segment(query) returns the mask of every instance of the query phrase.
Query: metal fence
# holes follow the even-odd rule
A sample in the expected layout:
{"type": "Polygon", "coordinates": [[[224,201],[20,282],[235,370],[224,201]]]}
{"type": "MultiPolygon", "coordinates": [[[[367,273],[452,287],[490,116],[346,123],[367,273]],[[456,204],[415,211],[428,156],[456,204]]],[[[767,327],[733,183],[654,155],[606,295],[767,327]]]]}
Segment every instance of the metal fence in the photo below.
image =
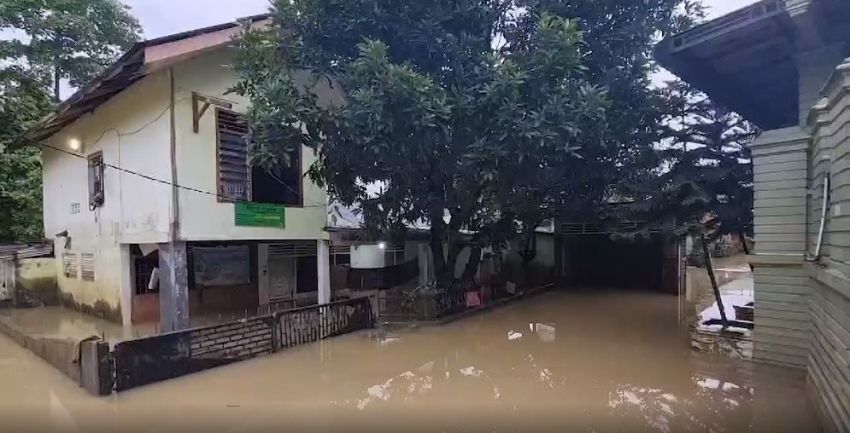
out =
{"type": "Polygon", "coordinates": [[[379,297],[379,312],[382,320],[393,321],[425,321],[434,320],[461,311],[465,309],[465,300],[466,288],[457,283],[444,287],[439,287],[432,285],[413,288],[398,288],[382,291],[379,297]]]}
{"type": "Polygon", "coordinates": [[[117,343],[112,354],[115,372],[115,390],[120,391],[276,352],[280,350],[372,327],[373,323],[371,304],[367,297],[283,311],[230,323],[175,332],[117,343]]]}

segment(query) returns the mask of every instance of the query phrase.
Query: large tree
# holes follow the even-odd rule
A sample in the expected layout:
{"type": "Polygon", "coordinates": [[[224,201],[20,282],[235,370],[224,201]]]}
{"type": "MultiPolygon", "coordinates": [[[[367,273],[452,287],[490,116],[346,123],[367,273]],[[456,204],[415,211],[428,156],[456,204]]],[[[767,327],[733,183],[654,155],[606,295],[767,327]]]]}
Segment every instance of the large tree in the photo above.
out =
{"type": "Polygon", "coordinates": [[[736,113],[712,101],[705,95],[682,82],[670,82],[664,90],[669,106],[666,119],[667,139],[659,143],[657,151],[657,175],[644,183],[635,185],[636,196],[641,198],[634,207],[645,221],[662,221],[674,218],[681,226],[689,226],[705,233],[710,239],[723,234],[751,235],[753,215],[753,174],[751,153],[748,146],[758,133],[756,128],[736,113]]]}
{"type": "Polygon", "coordinates": [[[78,87],[87,83],[124,51],[139,39],[141,29],[138,22],[131,14],[128,7],[117,0],[3,0],[0,4],[0,30],[11,37],[0,42],[0,63],[24,65],[33,78],[51,87],[52,96],[56,102],[61,100],[60,90],[63,80],[67,80],[71,86],[78,87]]]}
{"type": "Polygon", "coordinates": [[[523,35],[534,25],[535,17],[544,14],[573,18],[583,32],[585,79],[594,86],[606,89],[607,102],[606,115],[611,121],[606,124],[603,133],[595,135],[593,128],[586,128],[576,145],[581,148],[582,159],[570,165],[566,180],[562,173],[534,170],[521,172],[538,178],[534,189],[517,188],[514,202],[519,206],[518,220],[522,222],[523,232],[520,254],[526,266],[536,255],[534,230],[542,220],[556,216],[564,220],[581,221],[599,219],[603,204],[627,195],[631,185],[653,178],[657,160],[653,145],[666,134],[664,118],[669,102],[665,94],[651,85],[651,76],[657,69],[651,58],[655,43],[664,35],[686,29],[704,16],[702,3],[692,0],[661,0],[637,2],[632,0],[611,0],[603,2],[595,0],[516,0],[515,7],[523,11],[506,31],[515,32],[513,44],[506,44],[502,49],[509,51],[515,46],[522,46],[523,35]]]}
{"type": "Polygon", "coordinates": [[[523,36],[523,45],[508,51],[493,50],[493,41],[511,25],[511,3],[494,0],[472,0],[457,2],[386,1],[356,2],[325,0],[275,3],[275,26],[269,31],[249,33],[242,40],[238,66],[243,78],[237,90],[251,97],[256,162],[273,166],[283,163],[292,146],[306,145],[318,150],[320,158],[310,174],[342,202],[377,212],[392,227],[423,220],[429,223],[437,272],[447,278],[462,247],[461,230],[471,229],[479,234],[510,226],[503,221],[516,213],[509,203],[516,192],[505,186],[510,176],[532,183],[528,170],[553,167],[565,176],[564,165],[578,158],[578,135],[604,123],[604,92],[584,80],[582,41],[576,22],[543,13],[523,36]],[[343,106],[321,107],[311,85],[299,84],[297,70],[307,70],[346,90],[347,100],[343,106]],[[370,193],[366,185],[381,183],[381,193],[370,193]]]}
{"type": "Polygon", "coordinates": [[[51,102],[38,83],[29,78],[25,71],[16,67],[8,67],[0,71],[0,243],[8,243],[18,241],[37,241],[43,239],[42,235],[40,149],[33,147],[17,147],[15,141],[25,130],[47,112],[51,102]]]}
{"type": "Polygon", "coordinates": [[[122,50],[138,39],[139,25],[129,13],[127,7],[115,0],[5,0],[0,3],[0,29],[7,37],[0,42],[0,242],[35,242],[43,239],[42,226],[41,154],[39,148],[16,141],[23,133],[51,110],[60,99],[59,89],[62,80],[68,80],[72,86],[81,86],[99,73],[119,55],[122,50]]]}
{"type": "Polygon", "coordinates": [[[425,220],[431,227],[432,250],[439,270],[453,269],[464,229],[474,233],[473,243],[499,242],[520,227],[528,240],[543,219],[568,210],[576,218],[590,215],[622,178],[638,171],[634,167],[659,136],[660,112],[655,94],[649,87],[650,53],[653,37],[673,25],[679,0],[654,0],[639,8],[630,0],[603,2],[554,2],[496,0],[420,1],[278,0],[273,7],[274,25],[267,31],[248,31],[240,41],[237,68],[243,78],[236,90],[252,99],[253,161],[271,168],[284,164],[293,146],[306,145],[319,151],[319,162],[311,169],[312,178],[324,184],[342,202],[377,212],[390,228],[425,220]],[[305,84],[294,70],[309,70],[312,76],[345,90],[348,98],[343,106],[320,107],[311,82],[305,84]],[[369,193],[368,184],[382,184],[380,193],[369,193]],[[442,244],[450,245],[444,257],[442,244]]]}

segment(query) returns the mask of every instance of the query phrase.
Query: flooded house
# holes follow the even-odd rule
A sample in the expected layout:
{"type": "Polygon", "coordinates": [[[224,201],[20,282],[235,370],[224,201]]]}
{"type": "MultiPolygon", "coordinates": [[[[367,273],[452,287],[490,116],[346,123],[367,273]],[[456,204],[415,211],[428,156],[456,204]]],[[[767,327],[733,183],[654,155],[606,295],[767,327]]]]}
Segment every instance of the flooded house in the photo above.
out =
{"type": "Polygon", "coordinates": [[[850,431],[850,375],[847,368],[850,345],[850,289],[848,203],[848,108],[850,83],[850,3],[834,0],[764,0],[661,41],[657,51],[658,62],[723,105],[740,113],[764,131],[751,146],[754,166],[756,249],[750,260],[755,269],[754,358],[762,362],[791,366],[807,372],[809,396],[834,431],[850,431]]]}
{"type": "MultiPolygon", "coordinates": [[[[303,176],[316,157],[311,149],[296,149],[291,156],[292,165],[275,173],[249,165],[246,116],[247,100],[229,91],[238,80],[232,67],[232,38],[241,32],[240,24],[231,23],[139,42],[97,79],[77,92],[28,135],[31,142],[43,147],[43,189],[45,234],[54,242],[60,297],[65,305],[125,324],[159,322],[162,330],[182,329],[201,319],[231,313],[255,314],[258,308],[331,301],[329,269],[330,250],[327,223],[327,192],[303,176]]],[[[314,89],[324,105],[341,101],[341,94],[327,86],[314,89]]],[[[265,15],[247,19],[246,25],[263,26],[265,15]]]]}

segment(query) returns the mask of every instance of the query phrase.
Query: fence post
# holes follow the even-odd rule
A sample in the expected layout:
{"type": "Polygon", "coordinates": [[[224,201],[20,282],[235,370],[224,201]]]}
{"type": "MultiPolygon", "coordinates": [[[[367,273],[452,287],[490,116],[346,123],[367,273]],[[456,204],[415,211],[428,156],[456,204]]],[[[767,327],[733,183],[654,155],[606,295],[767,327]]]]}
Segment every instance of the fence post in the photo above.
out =
{"type": "Polygon", "coordinates": [[[270,325],[272,329],[271,335],[272,341],[272,352],[275,353],[280,350],[280,328],[281,326],[279,318],[279,314],[276,312],[271,315],[271,319],[270,325]]]}
{"type": "Polygon", "coordinates": [[[110,352],[109,345],[106,341],[98,340],[83,341],[80,345],[80,380],[82,387],[92,394],[99,395],[107,395],[111,394],[114,386],[114,380],[115,374],[113,361],[110,352]]]}

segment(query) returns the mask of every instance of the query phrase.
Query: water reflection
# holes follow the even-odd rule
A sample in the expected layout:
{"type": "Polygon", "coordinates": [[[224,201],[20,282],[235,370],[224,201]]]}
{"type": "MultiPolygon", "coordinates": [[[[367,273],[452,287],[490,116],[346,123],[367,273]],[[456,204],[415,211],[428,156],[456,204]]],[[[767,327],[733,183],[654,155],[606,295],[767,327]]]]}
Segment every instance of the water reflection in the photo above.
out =
{"type": "Polygon", "coordinates": [[[405,431],[486,431],[705,432],[812,430],[813,418],[804,398],[803,381],[788,370],[763,368],[689,352],[687,335],[678,332],[675,298],[648,293],[549,293],[500,310],[444,326],[376,334],[365,333],[346,336],[250,362],[246,362],[131,391],[112,398],[94,399],[5,339],[0,338],[0,419],[12,421],[10,429],[41,423],[38,428],[17,430],[62,430],[71,423],[80,431],[143,431],[171,430],[216,432],[280,430],[281,426],[300,431],[319,425],[323,431],[375,431],[403,427],[405,431]]]}

